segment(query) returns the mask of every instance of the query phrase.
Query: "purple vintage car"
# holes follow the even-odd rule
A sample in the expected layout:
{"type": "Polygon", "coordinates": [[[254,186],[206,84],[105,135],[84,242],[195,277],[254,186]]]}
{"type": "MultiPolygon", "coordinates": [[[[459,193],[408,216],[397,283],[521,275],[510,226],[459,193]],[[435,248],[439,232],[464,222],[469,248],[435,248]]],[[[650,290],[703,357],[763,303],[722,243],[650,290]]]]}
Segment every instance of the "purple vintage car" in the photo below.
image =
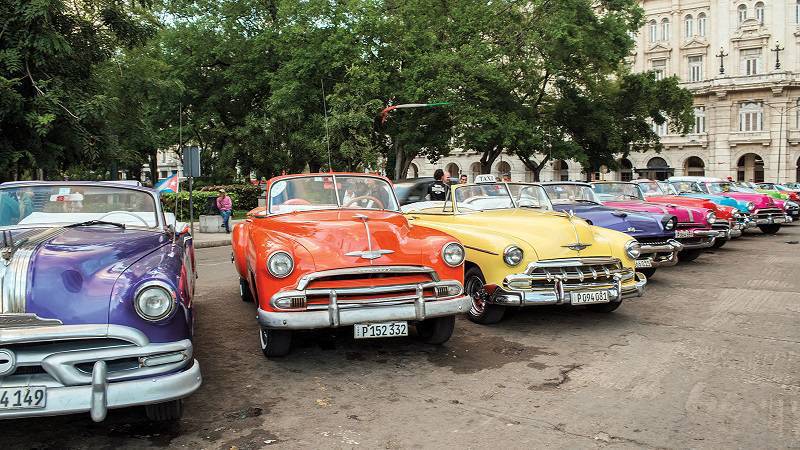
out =
{"type": "Polygon", "coordinates": [[[591,185],[587,183],[573,182],[547,182],[541,183],[552,203],[555,210],[569,212],[588,221],[594,225],[629,234],[641,244],[639,257],[635,261],[637,271],[642,273],[647,277],[653,276],[657,267],[673,266],[678,262],[677,253],[684,247],[675,239],[676,217],[668,214],[627,211],[603,206],[596,198],[591,185]]]}
{"type": "Polygon", "coordinates": [[[173,214],[164,214],[157,192],[151,189],[111,182],[17,182],[0,184],[0,227],[3,243],[0,253],[0,419],[88,412],[94,421],[103,421],[109,409],[143,405],[150,420],[175,420],[182,414],[182,399],[196,390],[202,382],[199,364],[193,359],[193,299],[195,268],[192,238],[183,227],[176,227],[173,214]]]}

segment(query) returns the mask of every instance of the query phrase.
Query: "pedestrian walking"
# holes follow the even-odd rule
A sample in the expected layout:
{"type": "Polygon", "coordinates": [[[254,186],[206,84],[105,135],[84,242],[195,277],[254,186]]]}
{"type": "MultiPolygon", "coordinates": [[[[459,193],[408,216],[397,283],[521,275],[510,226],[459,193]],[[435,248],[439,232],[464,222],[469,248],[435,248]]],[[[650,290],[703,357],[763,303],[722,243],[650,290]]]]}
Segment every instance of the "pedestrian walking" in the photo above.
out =
{"type": "Polygon", "coordinates": [[[448,185],[446,184],[445,173],[442,169],[437,169],[434,173],[434,182],[429,186],[428,190],[428,194],[429,200],[434,201],[445,201],[448,189],[448,185]]]}
{"type": "Polygon", "coordinates": [[[229,222],[232,212],[232,199],[229,197],[224,189],[220,189],[219,194],[216,200],[216,206],[219,211],[223,221],[223,225],[226,231],[226,233],[230,233],[230,227],[229,222]]]}

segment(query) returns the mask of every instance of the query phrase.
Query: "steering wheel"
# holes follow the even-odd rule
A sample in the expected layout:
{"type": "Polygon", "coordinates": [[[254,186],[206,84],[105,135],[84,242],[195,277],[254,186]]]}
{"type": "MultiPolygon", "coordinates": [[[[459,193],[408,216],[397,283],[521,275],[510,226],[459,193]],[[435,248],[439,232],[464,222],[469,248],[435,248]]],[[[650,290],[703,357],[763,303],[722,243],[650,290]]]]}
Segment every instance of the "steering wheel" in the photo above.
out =
{"type": "Polygon", "coordinates": [[[380,207],[376,209],[385,209],[385,205],[377,198],[373,196],[369,195],[361,195],[363,196],[358,196],[351,199],[342,206],[344,207],[348,207],[357,202],[363,200],[371,200],[375,202],[380,207]]]}
{"type": "Polygon", "coordinates": [[[103,220],[107,217],[111,215],[118,214],[123,214],[131,216],[137,219],[147,227],[151,227],[150,226],[143,218],[136,214],[127,211],[115,210],[116,211],[111,211],[105,214],[98,219],[96,220],[103,220]]]}

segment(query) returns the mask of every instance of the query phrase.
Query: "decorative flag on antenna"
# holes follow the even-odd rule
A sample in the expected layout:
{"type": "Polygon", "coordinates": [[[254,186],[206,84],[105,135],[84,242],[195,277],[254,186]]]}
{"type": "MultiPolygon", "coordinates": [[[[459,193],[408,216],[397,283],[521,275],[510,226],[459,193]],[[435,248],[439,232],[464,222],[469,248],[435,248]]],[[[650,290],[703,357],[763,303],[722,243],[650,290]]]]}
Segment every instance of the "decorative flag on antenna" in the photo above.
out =
{"type": "Polygon", "coordinates": [[[155,189],[160,192],[176,192],[178,188],[178,174],[176,173],[171,176],[162,180],[155,185],[155,189]]]}
{"type": "Polygon", "coordinates": [[[381,115],[381,123],[384,124],[388,119],[388,114],[392,111],[396,109],[403,109],[420,108],[441,106],[450,105],[450,102],[438,102],[436,103],[424,103],[426,104],[418,103],[402,104],[390,106],[382,110],[381,115]]]}

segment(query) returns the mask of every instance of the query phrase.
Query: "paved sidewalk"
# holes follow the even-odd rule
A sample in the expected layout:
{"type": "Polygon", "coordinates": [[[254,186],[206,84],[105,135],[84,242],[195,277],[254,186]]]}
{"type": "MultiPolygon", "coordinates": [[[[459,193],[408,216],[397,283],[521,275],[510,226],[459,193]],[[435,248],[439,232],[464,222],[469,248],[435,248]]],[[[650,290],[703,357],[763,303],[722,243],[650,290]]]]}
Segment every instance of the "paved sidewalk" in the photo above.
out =
{"type": "MultiPolygon", "coordinates": [[[[195,248],[200,248],[221,247],[230,245],[231,241],[230,239],[231,235],[224,232],[224,231],[216,233],[201,233],[199,230],[199,223],[195,221],[194,228],[194,232],[193,236],[194,240],[195,248]]],[[[231,229],[234,224],[242,222],[244,220],[231,220],[231,229]]]]}

